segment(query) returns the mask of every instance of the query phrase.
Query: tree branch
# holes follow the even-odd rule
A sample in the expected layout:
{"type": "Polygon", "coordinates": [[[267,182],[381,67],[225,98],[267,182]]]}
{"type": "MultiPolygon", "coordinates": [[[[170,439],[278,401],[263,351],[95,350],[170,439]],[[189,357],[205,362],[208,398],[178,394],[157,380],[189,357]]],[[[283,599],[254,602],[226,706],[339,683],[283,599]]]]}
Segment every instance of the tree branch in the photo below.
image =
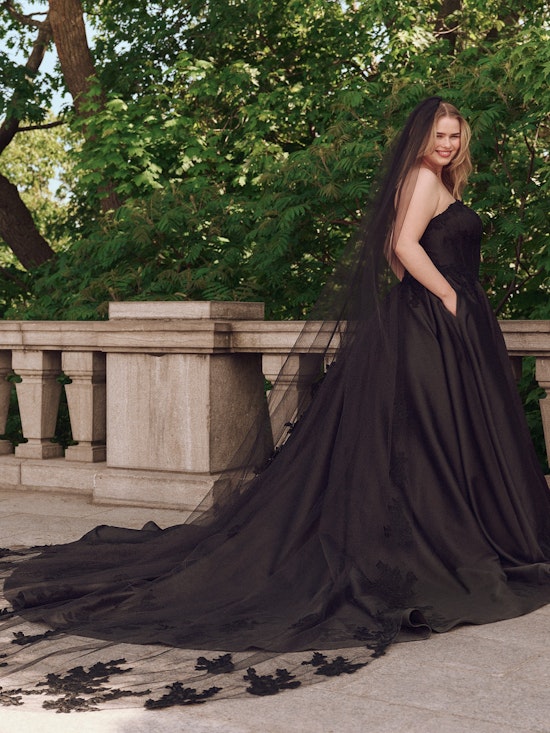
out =
{"type": "MultiPolygon", "coordinates": [[[[52,31],[47,16],[45,21],[33,24],[39,29],[29,57],[24,67],[32,74],[36,74],[44,58],[47,47],[52,39],[52,31]]],[[[16,90],[7,106],[7,112],[6,117],[0,128],[0,153],[8,146],[16,134],[19,128],[20,120],[15,116],[9,114],[10,107],[15,109],[18,97],[16,90]]],[[[11,4],[8,0],[7,4],[11,4]]]]}
{"type": "Polygon", "coordinates": [[[44,21],[35,20],[32,16],[45,14],[47,17],[47,12],[41,13],[24,14],[18,11],[11,0],[4,0],[3,5],[8,12],[15,20],[24,25],[31,27],[36,27],[40,28],[44,22],[44,21]]]}
{"type": "Polygon", "coordinates": [[[50,129],[66,124],[64,120],[57,120],[52,122],[26,126],[18,126],[18,132],[25,132],[30,131],[50,129]]]}

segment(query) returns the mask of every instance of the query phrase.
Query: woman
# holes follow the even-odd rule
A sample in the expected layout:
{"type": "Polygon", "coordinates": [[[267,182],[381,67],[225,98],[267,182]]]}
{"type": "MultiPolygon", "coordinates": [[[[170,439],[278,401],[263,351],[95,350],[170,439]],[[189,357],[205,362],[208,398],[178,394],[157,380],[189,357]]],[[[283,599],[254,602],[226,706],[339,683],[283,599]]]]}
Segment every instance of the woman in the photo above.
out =
{"type": "MultiPolygon", "coordinates": [[[[193,702],[240,687],[251,694],[269,694],[301,683],[299,677],[354,671],[395,641],[421,637],[464,623],[485,623],[523,614],[550,601],[550,502],[546,483],[535,457],[500,330],[477,279],[481,225],[478,216],[459,201],[470,168],[468,125],[455,108],[436,97],[422,102],[411,115],[395,147],[380,193],[312,317],[325,319],[312,341],[333,348],[338,335],[335,361],[278,454],[259,475],[242,479],[213,509],[185,524],[162,530],[152,524],[139,531],[100,526],[74,544],[49,548],[18,565],[4,586],[16,617],[47,624],[53,629],[115,643],[162,644],[182,649],[222,650],[227,653],[210,661],[202,656],[196,669],[224,673],[224,683],[187,697],[193,702]],[[295,669],[262,676],[253,669],[238,675],[253,650],[262,650],[266,656],[302,651],[295,669]],[[346,649],[350,652],[332,660],[312,650],[346,649]],[[394,286],[383,267],[384,255],[401,282],[394,286]],[[245,652],[243,660],[226,652],[245,652]]],[[[151,708],[181,700],[173,690],[162,700],[148,703],[151,708]]],[[[28,664],[28,657],[8,661],[15,668],[28,664]]],[[[304,334],[310,341],[315,325],[308,324],[304,334]]]]}

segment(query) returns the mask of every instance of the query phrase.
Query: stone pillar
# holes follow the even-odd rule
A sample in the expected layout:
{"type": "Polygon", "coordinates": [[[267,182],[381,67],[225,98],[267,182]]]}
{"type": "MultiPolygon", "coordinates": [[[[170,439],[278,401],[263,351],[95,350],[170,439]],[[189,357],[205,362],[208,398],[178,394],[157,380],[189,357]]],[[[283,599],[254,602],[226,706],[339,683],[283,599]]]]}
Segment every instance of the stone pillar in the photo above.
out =
{"type": "Polygon", "coordinates": [[[538,357],[536,360],[536,369],[535,376],[540,387],[546,392],[546,396],[540,400],[540,407],[548,460],[550,460],[550,357],[538,357]]]}
{"type": "MultiPolygon", "coordinates": [[[[12,373],[11,364],[11,351],[0,351],[0,435],[5,433],[10,404],[10,400],[12,385],[7,381],[7,377],[12,373]]],[[[13,448],[11,442],[5,439],[0,439],[0,455],[5,455],[13,452],[13,448]]]]}
{"type": "Polygon", "coordinates": [[[69,460],[92,462],[106,461],[106,377],[105,354],[93,351],[85,352],[69,351],[62,354],[62,370],[72,381],[65,386],[73,439],[79,444],[65,448],[65,457],[69,460]]]}
{"type": "Polygon", "coordinates": [[[17,446],[15,452],[17,457],[42,459],[63,456],[63,447],[51,441],[54,436],[59,406],[59,402],[62,386],[58,380],[61,370],[61,354],[57,351],[38,351],[14,350],[12,357],[12,365],[14,372],[22,378],[21,382],[16,383],[16,388],[21,418],[23,435],[28,441],[17,446]]]}
{"type": "Polygon", "coordinates": [[[112,467],[213,474],[226,469],[258,413],[264,409],[266,418],[260,357],[254,354],[167,354],[159,356],[148,354],[108,354],[108,443],[107,464],[112,467]]]}
{"type": "Polygon", "coordinates": [[[277,388],[269,395],[269,410],[273,435],[276,441],[286,433],[285,422],[289,414],[298,417],[298,410],[305,408],[311,397],[311,388],[312,380],[317,374],[321,375],[322,357],[316,354],[297,354],[292,356],[264,354],[263,359],[263,368],[265,379],[281,387],[280,392],[277,388]],[[281,399],[285,399],[284,406],[281,399]]]}
{"type": "Polygon", "coordinates": [[[256,353],[233,353],[231,345],[231,320],[256,320],[263,317],[263,304],[231,303],[138,303],[117,304],[110,312],[110,320],[114,327],[127,334],[127,346],[109,344],[107,358],[107,470],[102,473],[94,493],[98,500],[116,502],[122,494],[127,498],[130,491],[134,502],[154,501],[160,478],[164,475],[167,481],[179,481],[180,499],[165,492],[163,502],[185,503],[186,486],[198,486],[192,500],[194,506],[203,498],[235,460],[238,466],[246,453],[246,446],[261,433],[263,437],[263,448],[256,460],[265,461],[272,447],[260,354],[256,353]],[[131,471],[131,488],[121,486],[112,469],[131,471]]]}

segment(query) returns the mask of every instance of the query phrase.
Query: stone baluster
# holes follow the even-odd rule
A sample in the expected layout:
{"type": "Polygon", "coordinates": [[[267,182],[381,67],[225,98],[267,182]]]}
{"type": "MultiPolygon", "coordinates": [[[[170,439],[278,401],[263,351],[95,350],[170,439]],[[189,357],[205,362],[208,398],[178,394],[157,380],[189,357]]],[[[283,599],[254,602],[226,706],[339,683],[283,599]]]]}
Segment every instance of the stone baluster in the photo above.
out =
{"type": "Polygon", "coordinates": [[[61,354],[57,351],[48,351],[14,350],[12,357],[12,365],[14,372],[20,376],[23,381],[16,383],[16,387],[22,426],[23,436],[29,441],[16,446],[15,453],[17,457],[42,459],[63,456],[63,447],[51,441],[54,436],[62,386],[58,380],[61,370],[61,354]]]}
{"type": "MultiPolygon", "coordinates": [[[[11,364],[11,351],[0,351],[0,435],[5,433],[10,403],[10,398],[12,386],[6,379],[12,373],[11,364]]],[[[13,448],[11,442],[5,439],[0,439],[0,455],[5,455],[13,452],[13,448]]]]}
{"type": "Polygon", "coordinates": [[[536,370],[535,375],[539,385],[546,392],[546,396],[540,400],[540,407],[545,438],[547,456],[550,461],[550,358],[546,357],[538,357],[536,360],[536,370]]]}
{"type": "Polygon", "coordinates": [[[73,439],[79,444],[65,448],[65,456],[67,460],[91,462],[106,461],[106,377],[105,354],[97,351],[81,352],[64,352],[62,356],[62,370],[72,381],[65,386],[73,439]]]}

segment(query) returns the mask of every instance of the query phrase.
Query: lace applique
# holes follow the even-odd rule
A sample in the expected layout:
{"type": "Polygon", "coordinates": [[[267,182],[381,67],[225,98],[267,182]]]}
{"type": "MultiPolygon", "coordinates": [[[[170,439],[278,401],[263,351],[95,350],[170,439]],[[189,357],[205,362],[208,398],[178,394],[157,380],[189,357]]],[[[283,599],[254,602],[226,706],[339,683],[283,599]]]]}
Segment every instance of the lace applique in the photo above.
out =
{"type": "Polygon", "coordinates": [[[24,704],[22,700],[23,691],[21,689],[9,690],[4,690],[4,688],[0,686],[0,705],[5,706],[20,706],[24,704]]]}
{"type": "Polygon", "coordinates": [[[140,693],[115,689],[108,692],[102,692],[98,695],[87,699],[72,694],[68,694],[56,700],[48,700],[43,702],[43,709],[54,710],[59,713],[84,712],[98,711],[100,709],[97,704],[120,698],[140,696],[149,692],[138,692],[140,693]]]}
{"type": "Polygon", "coordinates": [[[377,576],[374,580],[364,579],[361,584],[361,591],[367,595],[374,595],[382,598],[390,607],[400,609],[413,606],[415,597],[414,589],[417,579],[414,573],[408,571],[405,575],[401,568],[390,566],[380,560],[375,567],[379,572],[377,576]]]}
{"type": "Polygon", "coordinates": [[[394,640],[398,633],[400,628],[400,623],[395,619],[387,617],[377,618],[379,629],[363,627],[357,627],[353,637],[359,641],[365,642],[368,649],[373,651],[372,658],[374,659],[383,656],[388,648],[394,640]]]}
{"type": "Polygon", "coordinates": [[[352,663],[344,657],[340,656],[335,657],[331,662],[327,662],[327,657],[319,652],[315,652],[311,660],[302,662],[302,665],[310,665],[316,668],[315,675],[338,676],[342,674],[351,674],[368,664],[368,662],[358,663],[352,663]]]}
{"type": "Polygon", "coordinates": [[[131,667],[123,670],[119,665],[126,662],[125,658],[106,662],[98,662],[86,670],[81,666],[71,669],[64,675],[53,673],[47,674],[45,681],[37,683],[37,687],[43,690],[23,692],[23,694],[60,695],[57,699],[43,701],[43,709],[54,710],[61,713],[77,712],[99,710],[97,704],[121,698],[140,696],[151,693],[149,690],[138,692],[116,689],[110,689],[105,686],[110,680],[111,676],[124,674],[131,671],[131,667]]]}
{"type": "Polygon", "coordinates": [[[182,683],[178,681],[165,687],[170,691],[158,700],[148,699],[145,703],[145,708],[150,709],[158,709],[176,706],[184,706],[204,703],[208,699],[212,697],[222,689],[215,686],[204,690],[198,694],[195,688],[183,687],[182,683]]]}
{"type": "Polygon", "coordinates": [[[277,669],[275,677],[272,675],[257,675],[255,668],[247,668],[247,674],[242,679],[251,683],[245,690],[253,695],[262,696],[274,695],[285,689],[294,689],[300,686],[301,682],[295,679],[295,676],[290,674],[287,669],[277,669]]]}
{"type": "Polygon", "coordinates": [[[27,635],[23,632],[14,632],[14,638],[11,643],[21,646],[32,644],[36,642],[52,638],[53,637],[58,636],[61,632],[57,630],[46,630],[48,631],[39,634],[31,635],[27,635]]]}
{"type": "Polygon", "coordinates": [[[204,670],[211,674],[221,674],[233,672],[235,668],[233,663],[231,654],[228,653],[211,660],[209,660],[204,657],[199,657],[195,666],[195,670],[204,670]]]}
{"type": "Polygon", "coordinates": [[[48,700],[43,703],[44,710],[54,710],[59,713],[82,712],[90,712],[100,710],[92,702],[80,697],[69,695],[52,701],[48,700]]]}

